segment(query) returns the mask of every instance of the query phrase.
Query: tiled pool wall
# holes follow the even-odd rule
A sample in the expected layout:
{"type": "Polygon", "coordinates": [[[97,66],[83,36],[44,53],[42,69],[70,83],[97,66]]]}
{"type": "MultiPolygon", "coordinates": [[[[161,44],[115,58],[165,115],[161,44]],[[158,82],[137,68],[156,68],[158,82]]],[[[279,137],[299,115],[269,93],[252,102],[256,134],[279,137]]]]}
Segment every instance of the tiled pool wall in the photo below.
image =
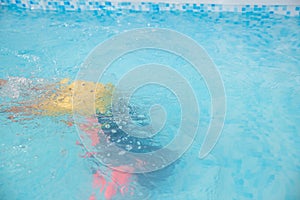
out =
{"type": "Polygon", "coordinates": [[[188,0],[184,3],[180,0],[133,0],[129,1],[119,0],[106,1],[96,0],[0,0],[1,5],[12,5],[23,8],[45,10],[65,11],[104,10],[119,10],[142,11],[152,11],[156,12],[163,11],[176,11],[199,12],[240,12],[250,13],[261,12],[267,12],[271,14],[278,14],[290,16],[300,16],[300,0],[290,0],[286,1],[274,0],[254,0],[252,1],[248,0],[244,1],[230,0],[208,0],[204,1],[188,0]]]}

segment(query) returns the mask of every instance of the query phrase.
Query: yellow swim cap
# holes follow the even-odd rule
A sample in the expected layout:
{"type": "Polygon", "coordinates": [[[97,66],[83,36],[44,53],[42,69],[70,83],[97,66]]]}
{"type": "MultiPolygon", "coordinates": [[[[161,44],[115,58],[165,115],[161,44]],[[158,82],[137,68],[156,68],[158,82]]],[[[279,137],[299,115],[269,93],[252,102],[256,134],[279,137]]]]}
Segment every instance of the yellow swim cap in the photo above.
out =
{"type": "Polygon", "coordinates": [[[85,81],[77,80],[70,84],[68,79],[64,79],[59,82],[59,86],[57,90],[47,98],[43,99],[40,104],[39,102],[38,109],[40,110],[46,115],[71,114],[73,110],[77,113],[83,115],[90,115],[95,114],[95,112],[105,113],[110,106],[111,102],[112,95],[114,88],[112,84],[107,84],[97,83],[85,81]]]}

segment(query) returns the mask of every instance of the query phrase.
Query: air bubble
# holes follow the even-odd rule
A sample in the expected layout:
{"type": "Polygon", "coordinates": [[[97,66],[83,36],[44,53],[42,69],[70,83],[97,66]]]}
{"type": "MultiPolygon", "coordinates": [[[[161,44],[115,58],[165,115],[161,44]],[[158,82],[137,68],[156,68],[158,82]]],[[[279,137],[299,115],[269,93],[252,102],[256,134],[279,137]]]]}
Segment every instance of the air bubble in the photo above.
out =
{"type": "Polygon", "coordinates": [[[140,119],[144,119],[145,117],[145,115],[138,115],[137,117],[140,119]]]}
{"type": "Polygon", "coordinates": [[[133,148],[132,145],[126,145],[126,147],[125,147],[127,151],[129,151],[133,148]]]}
{"type": "Polygon", "coordinates": [[[113,134],[117,132],[114,128],[113,130],[112,128],[111,133],[113,133],[113,134]]]}

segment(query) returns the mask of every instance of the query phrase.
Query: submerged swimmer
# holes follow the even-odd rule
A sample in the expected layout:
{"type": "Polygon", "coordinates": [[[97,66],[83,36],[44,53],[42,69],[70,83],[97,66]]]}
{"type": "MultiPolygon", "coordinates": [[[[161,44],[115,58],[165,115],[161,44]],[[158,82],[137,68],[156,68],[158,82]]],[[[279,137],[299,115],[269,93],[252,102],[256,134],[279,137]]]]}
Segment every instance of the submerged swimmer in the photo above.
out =
{"type": "MultiPolygon", "coordinates": [[[[21,78],[10,78],[7,80],[0,79],[0,98],[7,96],[12,99],[16,99],[18,103],[14,106],[4,107],[6,112],[39,115],[55,116],[67,114],[72,114],[74,107],[86,116],[94,115],[96,112],[97,122],[101,128],[105,138],[107,138],[109,143],[114,143],[125,152],[146,153],[154,151],[163,147],[159,143],[155,143],[152,138],[148,139],[142,139],[131,136],[122,130],[113,119],[111,108],[111,103],[114,86],[110,84],[95,83],[79,80],[72,82],[68,79],[64,79],[56,83],[50,84],[45,83],[34,85],[29,79],[21,78]],[[95,104],[95,110],[90,110],[90,103],[95,104]],[[77,102],[73,102],[72,98],[77,98],[77,102]],[[22,96],[30,96],[24,100],[22,96]]],[[[112,173],[112,179],[116,182],[100,179],[108,183],[105,187],[105,197],[109,199],[117,194],[117,190],[123,191],[122,188],[130,184],[129,179],[132,175],[129,173],[120,172],[115,169],[112,173]]],[[[168,175],[172,172],[172,168],[169,167],[162,170],[150,173],[140,174],[136,175],[138,181],[142,185],[151,189],[155,188],[155,184],[165,180],[168,175]]],[[[149,119],[145,119],[141,124],[139,115],[141,111],[130,106],[129,110],[131,118],[142,126],[149,124],[149,119]]],[[[125,156],[121,154],[114,158],[117,160],[125,156]]],[[[127,165],[120,166],[120,168],[130,167],[130,163],[127,165]]],[[[176,153],[169,151],[165,154],[173,155],[176,153]]],[[[87,127],[86,133],[92,128],[87,127]]],[[[105,146],[100,146],[105,152],[105,146]]],[[[95,133],[100,137],[100,132],[95,133]]]]}

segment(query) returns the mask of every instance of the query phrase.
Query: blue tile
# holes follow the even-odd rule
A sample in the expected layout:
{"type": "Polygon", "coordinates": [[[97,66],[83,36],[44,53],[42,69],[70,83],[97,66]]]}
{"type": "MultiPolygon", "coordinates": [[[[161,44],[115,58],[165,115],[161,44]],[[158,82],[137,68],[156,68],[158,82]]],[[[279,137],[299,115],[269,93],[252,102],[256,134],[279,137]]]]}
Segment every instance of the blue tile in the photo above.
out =
{"type": "Polygon", "coordinates": [[[58,8],[59,11],[65,11],[65,7],[61,5],[59,5],[58,8]]]}
{"type": "MultiPolygon", "coordinates": [[[[63,10],[77,10],[74,5],[82,7],[77,11],[95,9],[99,10],[104,9],[102,10],[112,9],[116,11],[122,11],[123,9],[127,9],[131,12],[140,11],[148,11],[157,12],[161,10],[179,11],[192,12],[198,12],[205,13],[217,11],[223,11],[223,5],[219,4],[187,3],[180,3],[177,7],[177,4],[171,3],[155,3],[143,2],[137,3],[137,6],[132,6],[131,0],[126,1],[124,2],[114,3],[109,0],[48,0],[39,1],[37,0],[30,0],[22,2],[22,0],[16,0],[14,3],[10,0],[0,0],[0,2],[10,4],[14,4],[17,6],[22,7],[29,8],[33,5],[39,6],[45,10],[50,9],[63,10]],[[45,3],[46,7],[43,7],[43,3],[45,3]],[[59,5],[62,3],[64,5],[59,5]]],[[[250,5],[248,4],[241,7],[235,6],[229,8],[235,12],[240,12],[240,8],[243,14],[250,15],[254,15],[255,20],[259,20],[258,18],[262,16],[266,17],[266,12],[268,15],[278,13],[286,15],[291,15],[291,14],[299,16],[300,6],[289,7],[284,5],[276,5],[272,6],[260,5],[250,5]]]]}
{"type": "Polygon", "coordinates": [[[129,2],[120,2],[119,5],[124,6],[128,6],[132,4],[129,2]]]}
{"type": "Polygon", "coordinates": [[[152,10],[155,11],[159,11],[159,6],[156,4],[152,4],[152,10]]]}

